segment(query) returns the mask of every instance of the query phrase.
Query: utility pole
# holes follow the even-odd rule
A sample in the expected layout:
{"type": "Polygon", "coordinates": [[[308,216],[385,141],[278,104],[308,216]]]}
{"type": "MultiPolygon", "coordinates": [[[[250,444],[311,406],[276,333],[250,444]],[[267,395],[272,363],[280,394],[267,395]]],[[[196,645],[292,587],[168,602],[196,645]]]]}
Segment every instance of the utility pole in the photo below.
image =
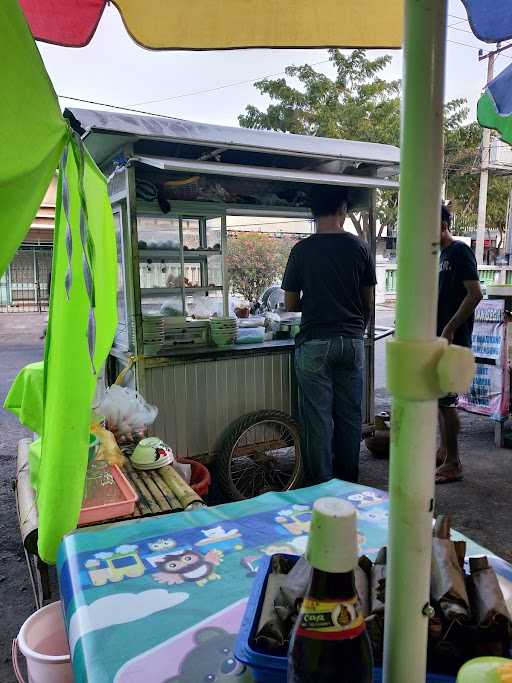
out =
{"type": "MultiPolygon", "coordinates": [[[[479,196],[476,247],[476,258],[478,265],[483,264],[484,256],[484,249],[486,222],[487,199],[490,159],[491,130],[487,128],[483,128],[482,145],[479,196]]],[[[481,50],[479,54],[479,62],[488,58],[487,81],[487,85],[493,78],[496,55],[500,52],[500,44],[498,43],[496,50],[485,54],[481,50]]]]}

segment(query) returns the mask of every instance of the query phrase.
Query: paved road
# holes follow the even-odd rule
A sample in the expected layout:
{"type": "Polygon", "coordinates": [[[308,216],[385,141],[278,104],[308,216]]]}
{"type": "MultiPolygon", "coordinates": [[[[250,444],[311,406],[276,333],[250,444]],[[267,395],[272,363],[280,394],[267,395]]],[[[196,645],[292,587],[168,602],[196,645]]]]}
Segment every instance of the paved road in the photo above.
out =
{"type": "MultiPolygon", "coordinates": [[[[16,452],[18,440],[27,435],[26,430],[20,426],[16,417],[0,408],[0,533],[2,550],[0,554],[0,601],[2,616],[0,631],[0,682],[10,683],[15,681],[10,661],[10,647],[12,638],[16,635],[21,625],[34,609],[34,603],[17,523],[12,485],[16,469],[16,452]]],[[[41,359],[43,351],[43,343],[40,339],[45,323],[45,314],[16,313],[12,314],[0,312],[0,407],[17,372],[26,364],[41,359]]]]}

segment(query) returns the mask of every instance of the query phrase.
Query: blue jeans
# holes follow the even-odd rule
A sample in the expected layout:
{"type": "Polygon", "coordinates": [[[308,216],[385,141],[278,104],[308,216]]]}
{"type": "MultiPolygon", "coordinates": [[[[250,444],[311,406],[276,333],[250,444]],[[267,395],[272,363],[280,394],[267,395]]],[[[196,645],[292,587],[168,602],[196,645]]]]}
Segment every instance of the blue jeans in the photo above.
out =
{"type": "Polygon", "coordinates": [[[299,388],[299,407],[303,431],[302,446],[306,482],[310,485],[325,482],[334,477],[351,482],[357,482],[359,473],[359,455],[362,425],[363,369],[364,343],[362,339],[336,337],[336,338],[304,342],[295,352],[295,365],[299,388]]]}

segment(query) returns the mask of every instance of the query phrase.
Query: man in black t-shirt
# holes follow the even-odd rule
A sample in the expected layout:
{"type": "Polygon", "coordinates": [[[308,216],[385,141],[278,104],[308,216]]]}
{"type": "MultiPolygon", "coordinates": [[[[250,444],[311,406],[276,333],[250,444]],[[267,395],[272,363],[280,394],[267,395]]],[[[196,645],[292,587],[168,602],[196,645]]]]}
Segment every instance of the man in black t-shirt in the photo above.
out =
{"type": "MultiPolygon", "coordinates": [[[[444,205],[441,211],[441,246],[439,280],[437,334],[444,337],[451,343],[471,348],[475,308],[482,298],[476,259],[471,249],[462,242],[454,240],[450,231],[451,225],[451,214],[444,205]]],[[[439,420],[441,444],[437,454],[436,483],[449,483],[462,479],[462,469],[458,449],[458,436],[460,425],[456,409],[457,403],[457,395],[449,395],[439,400],[439,420]]]]}
{"type": "Polygon", "coordinates": [[[317,233],[298,243],[291,251],[282,286],[288,311],[302,311],[301,329],[296,339],[295,365],[299,388],[300,413],[303,430],[302,448],[307,484],[318,484],[334,477],[353,482],[358,481],[362,417],[363,370],[364,345],[363,336],[372,310],[373,292],[376,281],[374,265],[366,242],[343,230],[348,206],[346,190],[340,188],[317,186],[311,192],[311,207],[316,223],[317,233]]]}

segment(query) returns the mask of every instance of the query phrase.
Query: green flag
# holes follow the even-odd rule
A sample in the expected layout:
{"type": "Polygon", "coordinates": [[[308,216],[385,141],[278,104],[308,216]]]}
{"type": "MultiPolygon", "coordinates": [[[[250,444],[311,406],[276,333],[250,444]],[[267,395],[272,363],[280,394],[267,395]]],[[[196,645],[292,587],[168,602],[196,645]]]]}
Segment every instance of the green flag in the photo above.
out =
{"type": "Polygon", "coordinates": [[[2,96],[0,112],[0,277],[27,233],[57,166],[68,132],[67,126],[61,114],[57,99],[24,16],[17,0],[1,0],[0,5],[0,80],[2,96]]]}
{"type": "Polygon", "coordinates": [[[481,126],[485,128],[489,128],[498,131],[502,139],[509,144],[512,144],[512,114],[504,115],[499,112],[495,101],[488,91],[485,91],[479,100],[477,109],[478,121],[481,126]]]}
{"type": "Polygon", "coordinates": [[[39,554],[46,562],[55,563],[58,545],[63,535],[76,528],[83,497],[87,462],[91,408],[97,381],[96,371],[102,367],[111,347],[117,322],[116,304],[117,266],[114,225],[104,177],[80,142],[73,138],[66,148],[59,178],[50,302],[50,312],[45,357],[44,402],[44,419],[37,502],[39,515],[39,554]]]}

